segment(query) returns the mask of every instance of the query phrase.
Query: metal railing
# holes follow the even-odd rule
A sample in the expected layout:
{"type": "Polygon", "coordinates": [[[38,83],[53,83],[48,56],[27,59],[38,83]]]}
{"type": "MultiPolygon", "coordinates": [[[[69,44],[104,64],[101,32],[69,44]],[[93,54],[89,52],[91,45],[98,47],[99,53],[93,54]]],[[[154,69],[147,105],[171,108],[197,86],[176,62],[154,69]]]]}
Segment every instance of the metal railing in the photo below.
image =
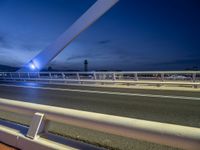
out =
{"type": "Polygon", "coordinates": [[[159,71],[161,72],[154,71],[150,72],[148,71],[144,71],[142,72],[0,72],[0,80],[21,81],[41,81],[48,82],[52,81],[53,82],[68,83],[72,82],[81,83],[114,83],[118,83],[122,84],[124,83],[128,85],[133,84],[141,84],[164,85],[164,84],[171,85],[187,85],[185,86],[192,85],[193,87],[197,87],[200,83],[200,71],[159,71]]]}
{"type": "Polygon", "coordinates": [[[0,99],[0,109],[3,110],[33,116],[33,118],[27,134],[26,136],[34,140],[35,140],[40,133],[45,130],[45,120],[52,121],[67,124],[83,128],[91,129],[97,131],[99,131],[130,138],[147,141],[151,142],[170,146],[180,148],[191,150],[198,150],[200,146],[200,128],[189,127],[171,124],[142,120],[130,118],[108,115],[90,112],[76,110],[45,105],[35,104],[24,102],[14,101],[12,100],[0,99]]]}

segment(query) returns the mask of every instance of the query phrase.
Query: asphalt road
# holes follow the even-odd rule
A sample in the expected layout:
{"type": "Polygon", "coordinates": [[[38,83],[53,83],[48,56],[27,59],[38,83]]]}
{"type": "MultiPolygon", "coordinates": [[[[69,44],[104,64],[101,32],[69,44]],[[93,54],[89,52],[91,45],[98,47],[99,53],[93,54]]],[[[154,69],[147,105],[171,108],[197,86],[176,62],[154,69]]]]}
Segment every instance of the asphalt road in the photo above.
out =
{"type": "Polygon", "coordinates": [[[137,89],[115,88],[111,88],[74,86],[69,86],[37,84],[23,84],[17,83],[14,87],[10,84],[9,86],[1,85],[0,83],[0,97],[14,100],[25,101],[29,102],[49,105],[62,107],[82,110],[95,112],[121,116],[164,122],[179,124],[184,125],[200,127],[200,92],[182,91],[148,90],[137,89]]]}
{"type": "MultiPolygon", "coordinates": [[[[49,105],[62,107],[82,110],[108,114],[148,120],[155,121],[163,122],[196,127],[200,127],[200,92],[194,91],[157,90],[117,88],[101,87],[72,86],[36,84],[12,83],[0,83],[0,97],[9,99],[29,102],[49,105]]],[[[132,149],[133,147],[127,148],[125,149],[132,149]]],[[[85,132],[84,135],[88,133],[89,132],[85,132]]],[[[127,144],[131,145],[130,143],[127,144]]]]}

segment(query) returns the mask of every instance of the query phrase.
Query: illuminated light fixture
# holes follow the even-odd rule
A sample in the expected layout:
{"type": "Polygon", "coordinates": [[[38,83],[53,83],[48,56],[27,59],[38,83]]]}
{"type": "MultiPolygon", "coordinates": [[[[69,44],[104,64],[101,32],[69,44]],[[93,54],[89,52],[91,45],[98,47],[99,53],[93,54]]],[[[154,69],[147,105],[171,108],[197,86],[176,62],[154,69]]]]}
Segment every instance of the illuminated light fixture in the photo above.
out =
{"type": "Polygon", "coordinates": [[[77,20],[62,34],[58,37],[56,41],[55,41],[37,55],[26,64],[20,69],[19,68],[18,72],[23,72],[30,71],[30,69],[35,71],[39,71],[42,69],[52,60],[72,42],[78,35],[84,31],[89,27],[97,20],[115,5],[119,0],[97,0],[81,17],[77,20]]]}
{"type": "Polygon", "coordinates": [[[31,61],[29,67],[32,69],[30,70],[35,70],[36,68],[35,63],[34,65],[33,61],[31,61]]]}

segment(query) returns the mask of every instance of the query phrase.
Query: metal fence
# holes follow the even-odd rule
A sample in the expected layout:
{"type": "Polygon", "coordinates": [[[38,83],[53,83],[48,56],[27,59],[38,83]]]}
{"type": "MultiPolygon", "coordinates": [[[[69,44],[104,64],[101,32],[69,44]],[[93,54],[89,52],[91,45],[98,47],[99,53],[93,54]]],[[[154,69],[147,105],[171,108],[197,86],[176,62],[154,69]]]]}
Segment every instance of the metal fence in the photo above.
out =
{"type": "Polygon", "coordinates": [[[21,81],[37,81],[50,82],[48,81],[64,83],[70,82],[82,83],[117,83],[124,84],[122,83],[131,84],[146,84],[144,83],[151,84],[161,85],[164,84],[172,84],[170,85],[176,84],[189,86],[190,85],[197,87],[199,87],[198,86],[200,82],[200,71],[165,71],[157,72],[155,71],[149,72],[145,71],[147,72],[0,72],[0,80],[21,81]]]}

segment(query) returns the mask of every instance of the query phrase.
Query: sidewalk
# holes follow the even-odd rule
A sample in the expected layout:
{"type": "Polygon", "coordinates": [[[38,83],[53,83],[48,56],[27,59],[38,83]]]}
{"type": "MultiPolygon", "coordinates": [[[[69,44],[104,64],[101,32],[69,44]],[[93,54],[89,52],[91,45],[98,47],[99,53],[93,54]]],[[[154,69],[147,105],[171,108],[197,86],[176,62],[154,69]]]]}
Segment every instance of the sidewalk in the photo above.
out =
{"type": "Polygon", "coordinates": [[[0,150],[18,150],[14,148],[9,146],[2,143],[0,143],[0,150]]]}

